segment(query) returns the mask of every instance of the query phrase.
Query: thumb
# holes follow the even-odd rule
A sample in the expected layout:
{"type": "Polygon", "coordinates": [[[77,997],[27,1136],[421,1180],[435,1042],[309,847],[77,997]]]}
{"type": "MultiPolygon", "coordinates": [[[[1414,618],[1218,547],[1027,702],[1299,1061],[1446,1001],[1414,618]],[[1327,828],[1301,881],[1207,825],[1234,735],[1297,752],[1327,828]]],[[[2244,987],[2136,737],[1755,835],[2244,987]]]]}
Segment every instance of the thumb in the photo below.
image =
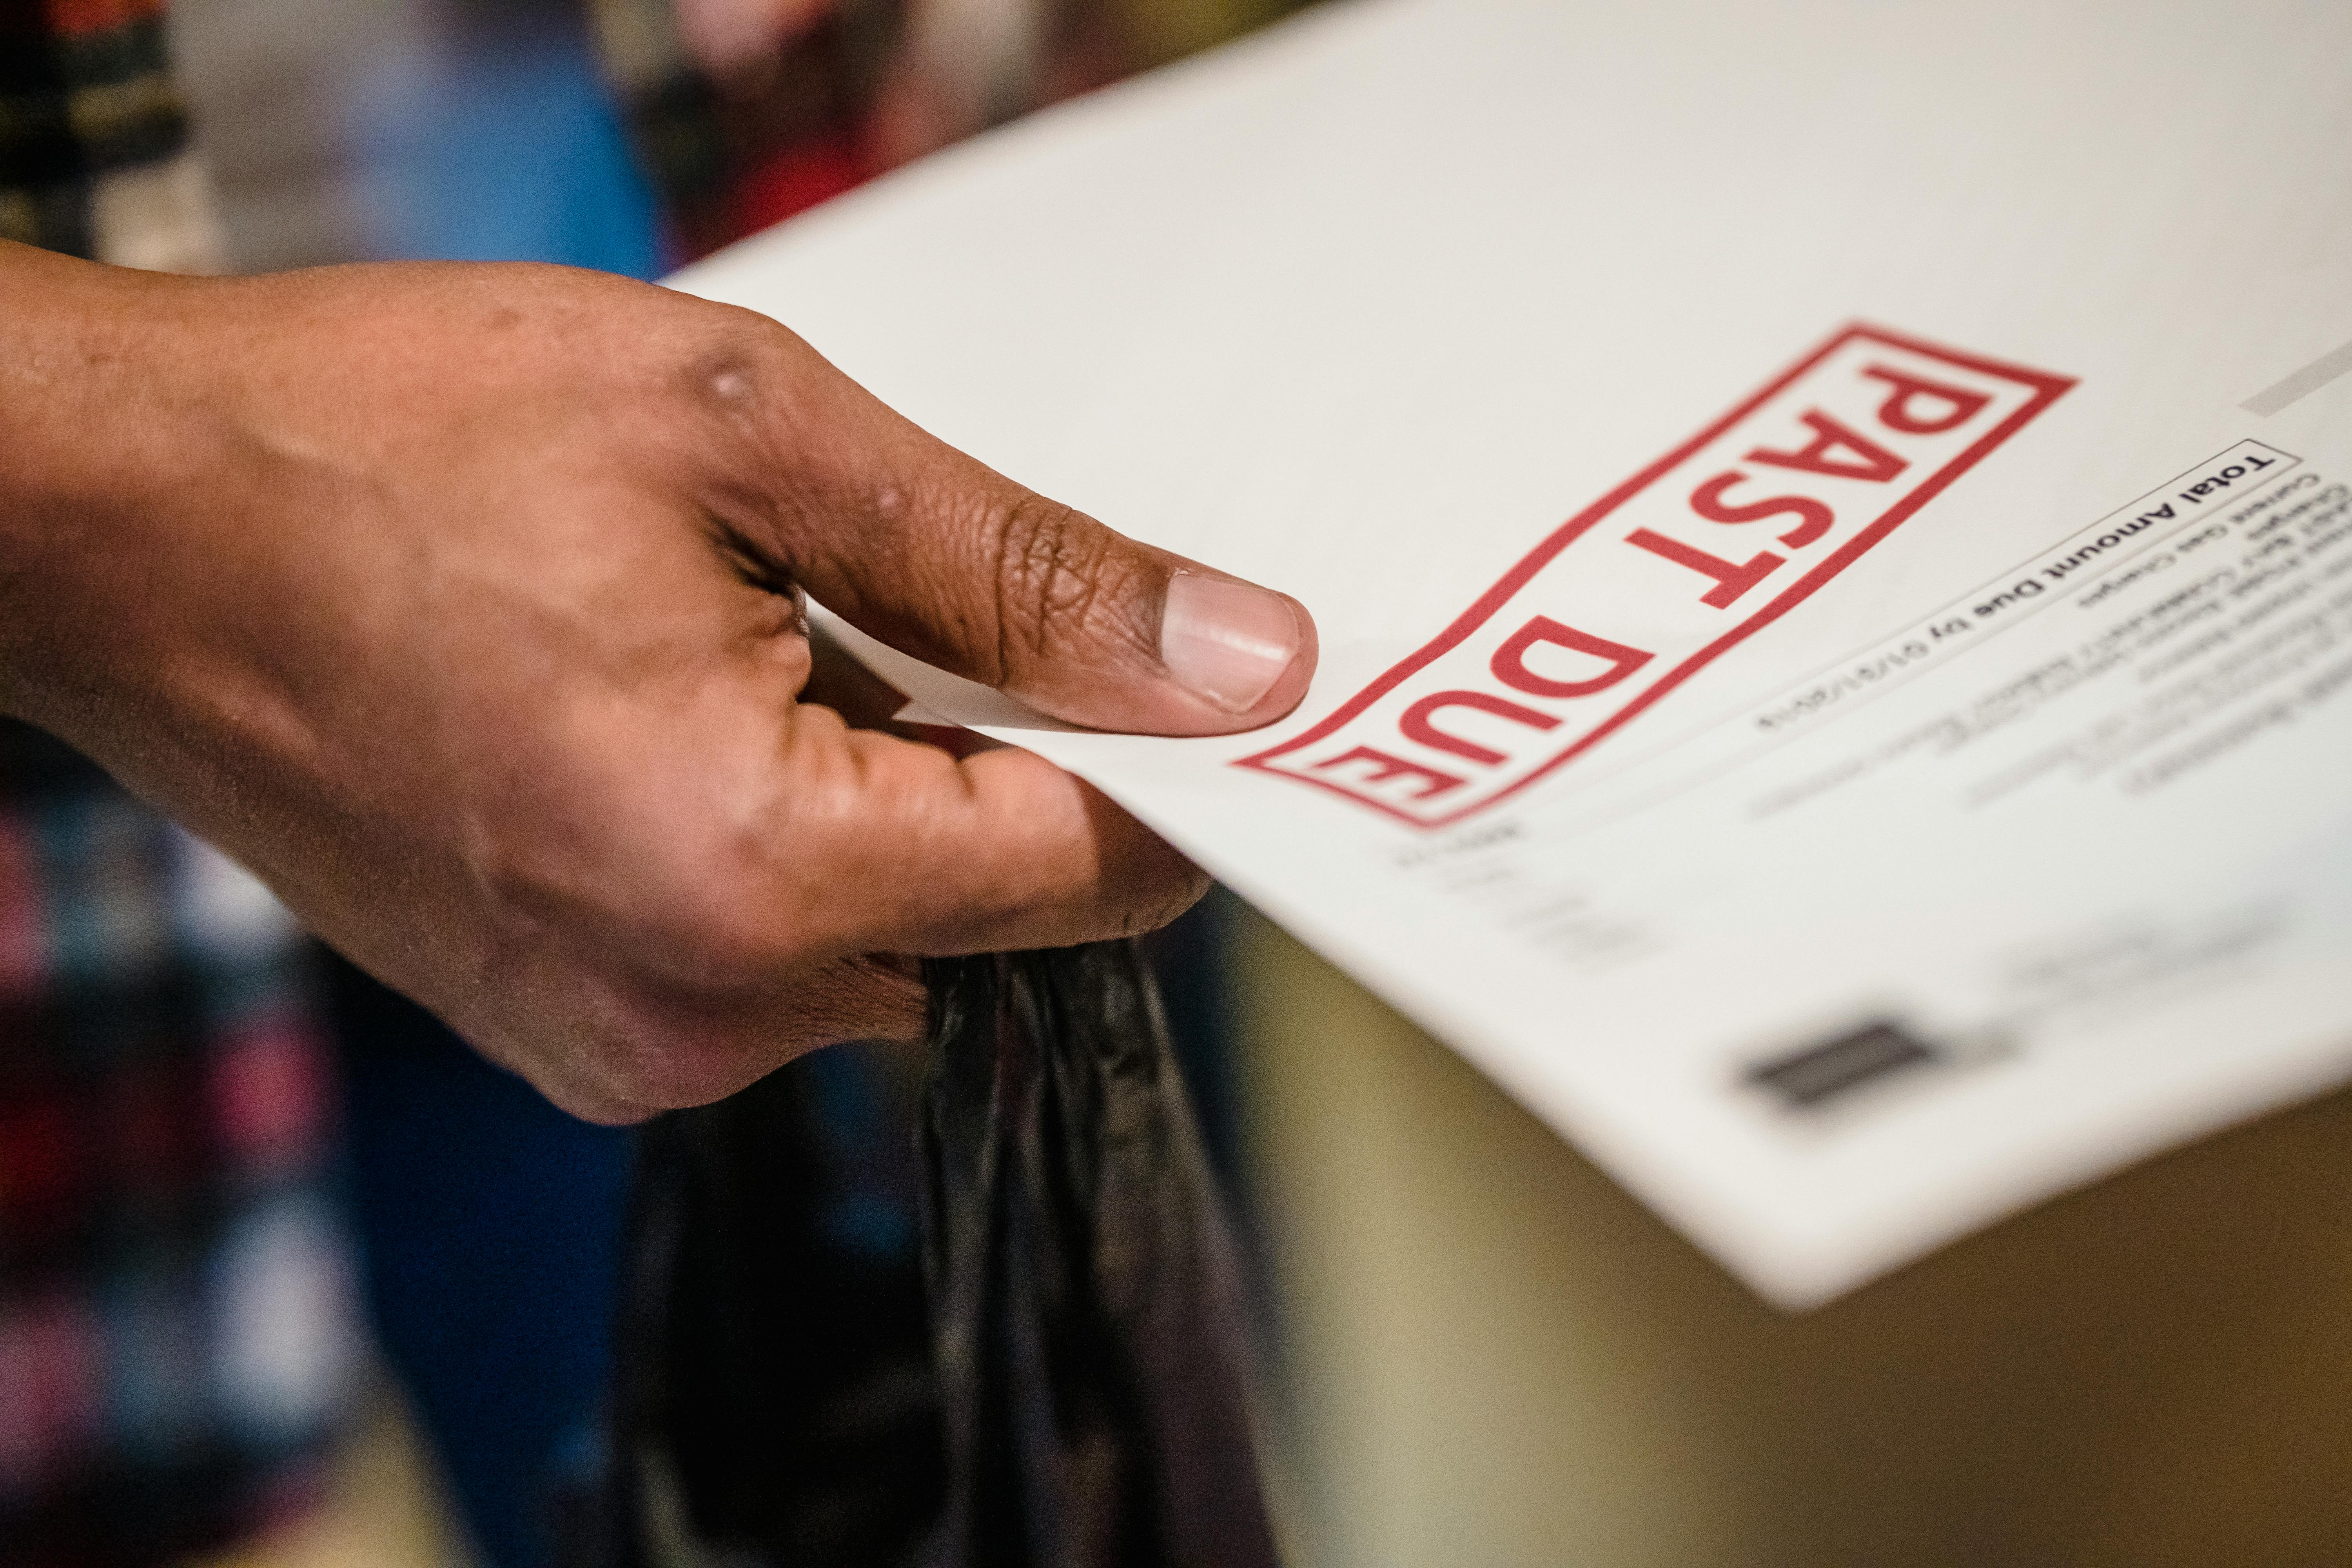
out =
{"type": "Polygon", "coordinates": [[[900,419],[844,378],[840,385],[866,405],[832,426],[845,436],[828,458],[802,449],[814,483],[782,518],[786,558],[811,595],[863,631],[929,663],[1006,691],[1055,718],[1096,728],[1176,735],[1213,734],[1250,729],[1286,715],[1304,697],[1318,655],[1312,618],[1296,599],[1127,538],[1085,514],[1035,494],[900,419]]]}

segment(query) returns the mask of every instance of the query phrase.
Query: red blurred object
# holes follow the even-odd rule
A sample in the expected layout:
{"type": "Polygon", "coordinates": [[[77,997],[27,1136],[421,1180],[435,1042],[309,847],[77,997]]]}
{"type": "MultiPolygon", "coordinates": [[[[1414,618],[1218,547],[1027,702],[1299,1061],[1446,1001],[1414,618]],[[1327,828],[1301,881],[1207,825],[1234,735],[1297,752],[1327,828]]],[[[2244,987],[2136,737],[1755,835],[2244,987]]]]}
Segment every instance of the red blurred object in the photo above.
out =
{"type": "Polygon", "coordinates": [[[0,995],[24,994],[39,990],[48,976],[49,958],[36,847],[29,825],[20,816],[11,814],[0,816],[0,995]]]}
{"type": "Polygon", "coordinates": [[[100,1426],[98,1326],[88,1307],[69,1295],[25,1301],[0,1318],[0,1495],[53,1482],[83,1459],[100,1426]]]}
{"type": "Polygon", "coordinates": [[[104,1094],[103,1131],[117,1165],[116,1180],[125,1190],[142,1194],[169,1194],[184,1191],[205,1167],[199,1124],[192,1113],[193,1072],[167,1057],[114,1075],[104,1094]]]}
{"type": "Polygon", "coordinates": [[[644,98],[638,110],[640,139],[667,189],[680,258],[689,260],[814,206],[872,177],[1040,106],[1104,85],[1144,62],[1124,12],[1097,0],[696,0],[698,25],[700,90],[644,98]]]}
{"type": "Polygon", "coordinates": [[[49,28],[58,36],[70,37],[89,36],[161,16],[164,9],[164,0],[47,0],[39,9],[49,28]]]}
{"type": "Polygon", "coordinates": [[[732,228],[739,235],[751,234],[853,188],[875,173],[856,136],[843,130],[788,147],[753,167],[739,180],[732,193],[732,228]]]}
{"type": "Polygon", "coordinates": [[[298,1023],[281,1017],[259,1019],[232,1033],[216,1049],[210,1068],[210,1087],[218,1137],[232,1159],[241,1164],[271,1165],[307,1159],[317,1150],[326,1120],[326,1068],[319,1045],[298,1023]]]}
{"type": "Polygon", "coordinates": [[[86,1197],[81,1132],[72,1113],[73,1100],[55,1088],[19,1084],[0,1094],[0,1225],[12,1241],[47,1240],[67,1228],[79,1215],[86,1197]]]}

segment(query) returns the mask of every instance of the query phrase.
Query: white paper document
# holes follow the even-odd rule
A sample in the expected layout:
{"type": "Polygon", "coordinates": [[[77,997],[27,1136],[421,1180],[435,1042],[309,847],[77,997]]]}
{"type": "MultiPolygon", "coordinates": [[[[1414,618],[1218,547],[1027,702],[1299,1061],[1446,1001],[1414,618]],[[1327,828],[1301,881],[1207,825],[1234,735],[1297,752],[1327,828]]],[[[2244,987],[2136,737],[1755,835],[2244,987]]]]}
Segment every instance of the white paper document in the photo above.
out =
{"type": "Polygon", "coordinates": [[[1080,733],[859,640],[879,670],[926,709],[1034,749],[1093,781],[1265,910],[1452,1044],[1768,1298],[1816,1303],[2007,1212],[2183,1139],[2352,1078],[2352,5],[2330,4],[1588,4],[1547,0],[1367,0],[1034,119],[915,168],[693,268],[678,286],[775,315],[912,418],[1009,475],[1133,534],[1299,596],[1321,629],[1321,671],[1296,715],[1248,736],[1181,741],[1080,733]]]}

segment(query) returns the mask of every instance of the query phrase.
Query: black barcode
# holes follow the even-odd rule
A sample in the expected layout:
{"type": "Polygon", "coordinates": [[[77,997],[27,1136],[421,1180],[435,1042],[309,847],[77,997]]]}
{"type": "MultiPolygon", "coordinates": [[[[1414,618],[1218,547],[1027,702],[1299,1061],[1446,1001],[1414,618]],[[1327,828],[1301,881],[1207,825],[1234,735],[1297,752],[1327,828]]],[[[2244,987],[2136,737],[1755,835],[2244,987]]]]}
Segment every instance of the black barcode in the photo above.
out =
{"type": "Polygon", "coordinates": [[[1791,1109],[1811,1110],[1864,1085],[1914,1068],[1939,1063],[1946,1054],[1891,1022],[1873,1023],[1811,1047],[1755,1064],[1743,1074],[1747,1082],[1773,1093],[1791,1109]]]}

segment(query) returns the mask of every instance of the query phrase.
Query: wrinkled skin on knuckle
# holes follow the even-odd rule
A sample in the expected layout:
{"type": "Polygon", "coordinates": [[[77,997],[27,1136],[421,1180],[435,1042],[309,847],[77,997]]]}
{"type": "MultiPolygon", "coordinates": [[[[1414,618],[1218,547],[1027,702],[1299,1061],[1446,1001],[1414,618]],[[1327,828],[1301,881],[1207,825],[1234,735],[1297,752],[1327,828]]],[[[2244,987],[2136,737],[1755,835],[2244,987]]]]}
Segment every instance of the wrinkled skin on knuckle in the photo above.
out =
{"type": "Polygon", "coordinates": [[[1106,647],[1144,651],[1148,641],[1134,615],[1139,595],[1136,563],[1106,530],[1072,509],[1026,491],[996,505],[983,536],[991,541],[996,594],[998,661],[1007,678],[1035,663],[1094,655],[1106,647]]]}

